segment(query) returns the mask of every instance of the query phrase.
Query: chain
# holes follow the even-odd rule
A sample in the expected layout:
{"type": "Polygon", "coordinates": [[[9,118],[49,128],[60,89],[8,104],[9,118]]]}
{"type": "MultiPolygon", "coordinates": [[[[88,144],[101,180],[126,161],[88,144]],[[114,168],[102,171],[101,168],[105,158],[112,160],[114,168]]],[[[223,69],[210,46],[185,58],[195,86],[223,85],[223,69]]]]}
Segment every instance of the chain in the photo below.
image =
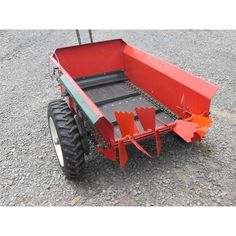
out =
{"type": "Polygon", "coordinates": [[[96,126],[91,123],[91,122],[83,112],[82,113],[80,109],[79,110],[81,115],[83,120],[84,120],[86,130],[88,131],[90,140],[95,144],[98,144],[105,143],[105,141],[100,133],[97,129],[96,126]]]}
{"type": "MultiPolygon", "coordinates": [[[[162,104],[148,94],[129,81],[127,81],[126,84],[132,89],[138,92],[143,97],[147,100],[154,106],[158,109],[159,109],[169,116],[174,119],[178,119],[178,116],[172,112],[168,109],[162,104]]],[[[100,133],[97,129],[91,122],[83,112],[82,113],[80,109],[78,109],[84,121],[85,125],[87,131],[89,131],[89,136],[91,141],[96,144],[104,144],[106,143],[104,139],[100,133]]]]}
{"type": "Polygon", "coordinates": [[[171,118],[176,119],[178,118],[178,116],[167,108],[162,104],[155,99],[153,97],[146,93],[138,87],[129,81],[126,82],[128,86],[132,89],[133,89],[139,93],[147,100],[152,103],[155,107],[161,110],[165,113],[169,115],[171,118]]]}

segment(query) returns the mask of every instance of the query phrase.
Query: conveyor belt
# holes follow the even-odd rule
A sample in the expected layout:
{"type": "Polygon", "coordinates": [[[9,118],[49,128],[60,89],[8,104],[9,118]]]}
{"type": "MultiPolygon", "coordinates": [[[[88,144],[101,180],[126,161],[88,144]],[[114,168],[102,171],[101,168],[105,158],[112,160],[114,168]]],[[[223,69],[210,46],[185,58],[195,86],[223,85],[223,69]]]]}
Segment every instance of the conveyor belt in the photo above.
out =
{"type": "MultiPolygon", "coordinates": [[[[122,71],[117,72],[108,73],[96,76],[77,79],[76,81],[78,84],[98,107],[111,123],[113,123],[115,130],[116,137],[120,137],[120,134],[114,114],[115,111],[130,111],[134,112],[136,107],[147,107],[154,106],[156,109],[156,118],[162,121],[167,124],[173,122],[174,119],[154,105],[146,98],[142,94],[138,92],[127,84],[127,79],[122,71]]],[[[139,121],[137,116],[134,117],[140,130],[142,130],[142,127],[139,121]]],[[[156,125],[159,126],[164,125],[157,120],[156,125]]]]}

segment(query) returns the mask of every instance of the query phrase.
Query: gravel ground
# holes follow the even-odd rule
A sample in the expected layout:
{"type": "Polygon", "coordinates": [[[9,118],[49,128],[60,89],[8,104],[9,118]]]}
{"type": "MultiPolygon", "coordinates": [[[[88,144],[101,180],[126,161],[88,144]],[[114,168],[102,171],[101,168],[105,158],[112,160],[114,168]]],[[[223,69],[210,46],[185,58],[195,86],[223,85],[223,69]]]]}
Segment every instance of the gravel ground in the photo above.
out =
{"type": "MultiPolygon", "coordinates": [[[[95,147],[87,158],[89,163],[86,172],[80,181],[74,182],[66,180],[62,173],[56,158],[50,138],[47,123],[47,105],[49,101],[59,97],[59,91],[56,82],[51,80],[48,75],[48,56],[55,48],[67,46],[77,43],[74,31],[9,31],[1,30],[0,35],[0,85],[1,89],[0,96],[1,103],[0,116],[0,206],[53,206],[72,205],[109,206],[236,206],[236,200],[236,109],[235,105],[236,87],[236,31],[130,31],[94,31],[95,41],[117,38],[122,38],[129,43],[154,55],[164,59],[219,86],[220,90],[213,100],[211,110],[214,123],[207,136],[201,143],[185,144],[172,135],[167,135],[163,141],[162,157],[149,160],[142,156],[133,148],[129,150],[131,158],[124,171],[120,172],[118,164],[114,164],[97,154],[95,147]]],[[[144,144],[153,155],[155,151],[154,142],[144,144]]],[[[87,40],[86,32],[82,31],[82,35],[87,40]]]]}

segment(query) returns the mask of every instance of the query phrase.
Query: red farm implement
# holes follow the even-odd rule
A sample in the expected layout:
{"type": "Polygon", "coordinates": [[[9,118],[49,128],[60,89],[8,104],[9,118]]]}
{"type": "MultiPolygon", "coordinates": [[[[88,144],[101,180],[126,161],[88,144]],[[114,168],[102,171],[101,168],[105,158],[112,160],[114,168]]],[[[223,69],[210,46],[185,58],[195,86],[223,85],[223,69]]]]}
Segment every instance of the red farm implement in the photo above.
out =
{"type": "Polygon", "coordinates": [[[84,154],[89,154],[89,140],[94,141],[100,153],[112,161],[119,159],[120,167],[122,170],[128,160],[126,145],[133,145],[150,159],[151,155],[138,142],[142,140],[155,138],[157,155],[160,156],[163,134],[174,132],[188,143],[199,141],[204,137],[212,122],[209,111],[212,96],[216,93],[217,87],[177,67],[144,52],[126,43],[120,39],[113,40],[86,44],[64,48],[56,49],[51,58],[57,69],[62,99],[51,102],[48,107],[48,120],[53,142],[61,166],[67,178],[77,178],[85,163],[84,154]]]}

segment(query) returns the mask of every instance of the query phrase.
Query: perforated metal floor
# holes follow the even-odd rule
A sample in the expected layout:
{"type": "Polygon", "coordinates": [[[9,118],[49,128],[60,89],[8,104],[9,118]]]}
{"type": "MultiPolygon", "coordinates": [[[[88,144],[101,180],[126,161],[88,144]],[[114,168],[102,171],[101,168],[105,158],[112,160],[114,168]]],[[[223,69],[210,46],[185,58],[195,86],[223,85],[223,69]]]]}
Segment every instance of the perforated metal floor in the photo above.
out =
{"type": "MultiPolygon", "coordinates": [[[[156,118],[160,119],[166,124],[170,123],[174,121],[174,119],[164,112],[158,108],[148,100],[139,92],[129,86],[123,72],[119,71],[120,72],[116,72],[99,75],[93,76],[76,80],[78,84],[98,107],[101,111],[114,126],[115,132],[116,137],[120,137],[120,132],[114,114],[115,111],[123,111],[134,112],[136,107],[147,107],[154,106],[156,109],[156,118]]],[[[137,116],[135,116],[135,120],[140,130],[142,130],[142,127],[139,121],[137,116]]],[[[164,125],[156,119],[156,125],[159,126],[164,125]]]]}

